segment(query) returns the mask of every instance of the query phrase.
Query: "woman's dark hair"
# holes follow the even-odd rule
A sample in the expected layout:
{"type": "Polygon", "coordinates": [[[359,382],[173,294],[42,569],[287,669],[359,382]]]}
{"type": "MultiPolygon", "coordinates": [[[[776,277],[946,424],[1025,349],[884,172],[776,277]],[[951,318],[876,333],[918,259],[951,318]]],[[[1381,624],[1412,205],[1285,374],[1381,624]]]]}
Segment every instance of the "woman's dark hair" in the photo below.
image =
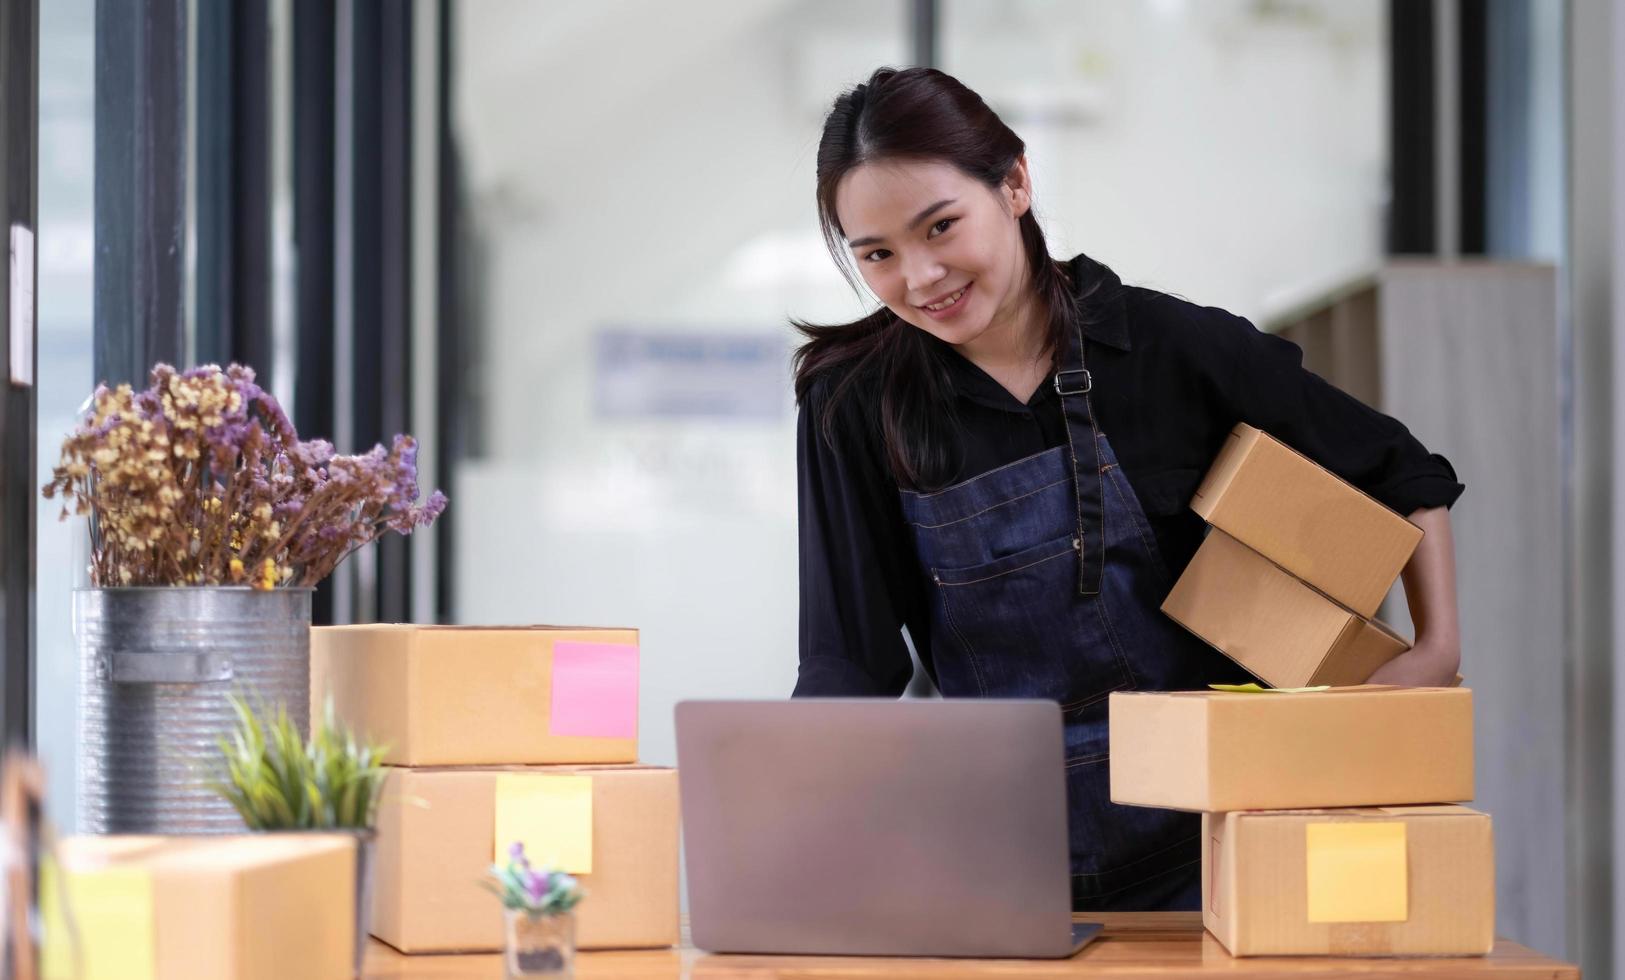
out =
{"type": "MultiPolygon", "coordinates": [[[[1025,144],[975,93],[952,76],[930,68],[881,69],[836,99],[825,121],[816,159],[816,197],[825,244],[849,283],[857,290],[860,281],[836,213],[836,192],[842,179],[863,164],[884,160],[943,161],[994,190],[1004,182],[1025,150],[1025,144]]],[[[878,385],[878,412],[886,457],[900,486],[933,490],[954,476],[951,390],[941,361],[930,349],[933,338],[883,307],[859,320],[835,326],[791,321],[807,339],[794,356],[796,399],[804,405],[815,378],[831,368],[846,365],[817,422],[826,439],[831,438],[837,406],[860,376],[878,385]]],[[[1065,350],[1065,332],[1074,325],[1079,303],[1064,263],[1053,260],[1032,207],[1018,219],[1031,283],[1049,320],[1048,347],[1052,352],[1065,350]]]]}

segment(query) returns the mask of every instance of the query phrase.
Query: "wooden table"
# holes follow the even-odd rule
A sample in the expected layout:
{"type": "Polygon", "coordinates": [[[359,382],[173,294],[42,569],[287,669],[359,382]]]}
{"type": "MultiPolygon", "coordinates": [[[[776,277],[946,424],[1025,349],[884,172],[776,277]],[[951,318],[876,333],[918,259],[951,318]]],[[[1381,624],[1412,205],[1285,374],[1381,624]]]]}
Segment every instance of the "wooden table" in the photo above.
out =
{"type": "MultiPolygon", "coordinates": [[[[1112,913],[1078,917],[1106,923],[1104,933],[1073,959],[1060,961],[980,960],[714,955],[687,948],[650,951],[578,953],[576,976],[585,980],[810,980],[825,978],[856,980],[872,977],[935,978],[1028,978],[1086,976],[1188,977],[1221,975],[1234,978],[1285,974],[1327,977],[1361,974],[1372,976],[1439,976],[1579,979],[1579,967],[1545,957],[1510,941],[1500,940],[1489,957],[1444,959],[1233,958],[1202,927],[1199,913],[1168,912],[1160,913],[1112,913]]],[[[366,961],[365,980],[499,980],[503,974],[499,955],[402,955],[374,940],[366,961]]]]}

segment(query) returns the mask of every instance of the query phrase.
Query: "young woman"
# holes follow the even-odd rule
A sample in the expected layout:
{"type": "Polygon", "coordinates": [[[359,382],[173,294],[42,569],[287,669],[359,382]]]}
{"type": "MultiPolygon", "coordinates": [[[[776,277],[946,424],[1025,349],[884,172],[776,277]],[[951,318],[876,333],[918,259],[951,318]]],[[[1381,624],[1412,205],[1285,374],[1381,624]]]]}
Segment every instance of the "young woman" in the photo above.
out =
{"type": "Polygon", "coordinates": [[[1045,697],[1061,703],[1065,721],[1074,906],[1081,911],[1199,908],[1198,820],[1194,815],[1114,805],[1109,800],[1106,695],[1122,689],[1190,689],[1243,678],[1240,669],[1159,613],[1159,605],[1201,541],[1203,524],[1187,503],[1232,426],[1243,420],[1289,443],[1422,527],[1426,535],[1402,578],[1418,636],[1413,648],[1378,671],[1372,683],[1447,685],[1458,667],[1459,645],[1448,507],[1463,489],[1446,459],[1430,453],[1398,422],[1363,405],[1302,368],[1300,349],[1227,312],[1122,283],[1110,269],[1084,255],[1054,261],[1035,215],[1024,144],[971,90],[938,70],[882,70],[834,101],[817,155],[817,201],[826,242],[850,281],[853,267],[883,306],[857,322],[834,326],[796,325],[810,338],[797,354],[801,620],[798,696],[899,696],[911,678],[911,662],[899,628],[905,626],[922,661],[946,697],[1045,697]]]}

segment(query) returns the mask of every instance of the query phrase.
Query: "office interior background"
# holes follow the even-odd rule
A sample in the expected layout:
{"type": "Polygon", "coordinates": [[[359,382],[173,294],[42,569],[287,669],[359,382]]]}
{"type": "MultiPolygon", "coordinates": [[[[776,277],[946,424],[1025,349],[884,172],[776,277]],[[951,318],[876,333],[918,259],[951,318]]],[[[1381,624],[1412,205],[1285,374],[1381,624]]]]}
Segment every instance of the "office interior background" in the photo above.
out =
{"type": "MultiPolygon", "coordinates": [[[[452,504],[439,526],[359,554],[317,594],[317,622],[590,623],[642,629],[642,754],[654,764],[675,763],[671,707],[684,697],[787,697],[796,677],[797,559],[791,317],[830,323],[867,311],[824,252],[813,204],[813,164],[821,121],[835,95],[882,64],[934,64],[980,91],[1028,143],[1037,208],[1058,254],[1091,253],[1130,280],[1239,313],[1302,344],[1311,367],[1393,415],[1454,463],[1468,491],[1454,509],[1466,680],[1476,693],[1479,804],[1496,818],[1499,931],[1600,976],[1625,975],[1624,718],[1617,710],[1625,632],[1614,597],[1625,584],[1625,351],[1616,343],[1625,299],[1625,9],[1612,0],[490,0],[4,0],[0,46],[7,213],[14,263],[33,229],[37,312],[30,344],[5,347],[11,381],[0,404],[4,668],[0,725],[45,762],[52,820],[74,827],[78,668],[69,608],[88,556],[84,530],[37,493],[94,383],[141,380],[154,361],[251,363],[307,436],[327,435],[346,453],[408,431],[421,438],[424,485],[445,488],[452,504]]],[[[1407,630],[1402,596],[1384,612],[1407,630]]],[[[8,293],[12,328],[29,307],[8,293]]]]}

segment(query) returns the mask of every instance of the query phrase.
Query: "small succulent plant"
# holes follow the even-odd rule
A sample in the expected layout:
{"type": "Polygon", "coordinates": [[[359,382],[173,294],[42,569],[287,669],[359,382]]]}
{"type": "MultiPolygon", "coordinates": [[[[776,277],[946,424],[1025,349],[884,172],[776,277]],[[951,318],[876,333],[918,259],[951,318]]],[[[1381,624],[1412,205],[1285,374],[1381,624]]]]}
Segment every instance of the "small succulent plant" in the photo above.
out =
{"type": "Polygon", "coordinates": [[[218,742],[225,761],[225,776],[210,785],[234,806],[250,830],[372,829],[385,774],[381,746],[361,742],[335,721],[331,699],[327,703],[323,720],[306,740],[283,706],[266,718],[239,696],[229,696],[238,721],[234,730],[218,742]]]}
{"type": "Polygon", "coordinates": [[[500,898],[505,908],[524,912],[533,917],[561,914],[572,910],[585,895],[576,878],[564,872],[546,868],[533,868],[526,856],[523,843],[515,842],[509,847],[507,864],[494,863],[489,870],[493,879],[480,882],[500,898]]]}

